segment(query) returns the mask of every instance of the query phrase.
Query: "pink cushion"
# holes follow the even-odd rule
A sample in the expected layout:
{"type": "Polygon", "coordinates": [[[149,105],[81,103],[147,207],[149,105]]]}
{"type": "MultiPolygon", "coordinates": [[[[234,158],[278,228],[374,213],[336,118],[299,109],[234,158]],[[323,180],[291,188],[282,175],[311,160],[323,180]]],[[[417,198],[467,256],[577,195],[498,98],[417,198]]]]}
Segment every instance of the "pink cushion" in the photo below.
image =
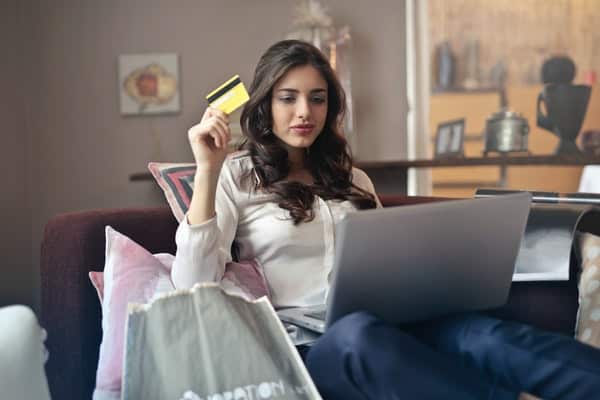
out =
{"type": "Polygon", "coordinates": [[[259,298],[265,296],[269,298],[271,297],[267,282],[262,272],[257,263],[253,260],[248,261],[232,262],[226,263],[224,275],[221,281],[221,286],[228,294],[238,294],[250,300],[259,298]]]}
{"type": "Polygon", "coordinates": [[[170,282],[170,268],[141,246],[107,225],[106,230],[106,243],[105,264],[103,278],[98,273],[89,275],[102,301],[102,326],[103,334],[100,350],[94,398],[107,397],[111,394],[120,394],[124,339],[124,334],[128,303],[146,303],[155,295],[159,282],[167,280],[167,286],[174,287],[170,282]]]}
{"type": "MultiPolygon", "coordinates": [[[[158,295],[174,289],[170,276],[171,267],[174,259],[173,255],[163,253],[154,255],[126,236],[107,225],[106,230],[106,248],[104,272],[91,271],[89,276],[102,304],[102,324],[103,334],[96,378],[96,388],[94,392],[94,399],[120,399],[123,354],[124,350],[125,327],[128,303],[147,303],[158,295]]],[[[231,262],[226,265],[225,272],[221,285],[228,293],[242,296],[248,299],[254,299],[264,296],[270,297],[267,283],[257,263],[253,261],[231,262]]]]}
{"type": "Polygon", "coordinates": [[[101,304],[102,304],[103,300],[104,290],[104,276],[103,272],[93,271],[92,271],[88,273],[88,274],[93,286],[96,290],[99,299],[101,304]]]}

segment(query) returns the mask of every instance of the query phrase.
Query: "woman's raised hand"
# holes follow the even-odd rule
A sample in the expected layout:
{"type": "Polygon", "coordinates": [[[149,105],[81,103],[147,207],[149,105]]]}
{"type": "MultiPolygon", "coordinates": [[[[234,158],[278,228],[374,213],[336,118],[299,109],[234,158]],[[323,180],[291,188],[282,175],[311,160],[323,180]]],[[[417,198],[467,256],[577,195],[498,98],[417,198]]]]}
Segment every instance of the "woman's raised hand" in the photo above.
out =
{"type": "Polygon", "coordinates": [[[196,163],[198,169],[215,172],[219,171],[228,153],[228,144],[231,139],[231,135],[228,116],[222,111],[212,107],[208,107],[204,113],[200,123],[194,126],[188,130],[188,137],[190,144],[196,163]]]}

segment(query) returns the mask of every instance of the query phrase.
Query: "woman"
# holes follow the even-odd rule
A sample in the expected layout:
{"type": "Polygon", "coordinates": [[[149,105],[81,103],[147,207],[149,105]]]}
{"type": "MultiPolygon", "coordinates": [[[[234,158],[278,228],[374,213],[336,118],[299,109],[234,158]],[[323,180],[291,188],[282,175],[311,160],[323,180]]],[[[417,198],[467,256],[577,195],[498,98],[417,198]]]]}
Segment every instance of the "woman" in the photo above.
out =
{"type": "MultiPolygon", "coordinates": [[[[333,226],[345,213],[379,206],[371,181],[362,170],[354,168],[344,140],[338,132],[344,112],[344,94],[328,62],[316,48],[304,42],[283,40],[269,48],[259,61],[250,90],[250,100],[244,107],[241,122],[246,139],[242,152],[226,156],[230,133],[228,117],[219,110],[208,108],[199,124],[189,129],[188,136],[197,166],[193,197],[187,215],[178,228],[176,239],[178,249],[172,272],[173,281],[177,287],[190,287],[199,281],[220,281],[225,264],[233,258],[256,261],[261,267],[270,288],[274,307],[318,305],[324,302],[328,288],[328,278],[333,262],[333,226]]],[[[312,346],[305,360],[317,386],[326,399],[439,399],[516,399],[521,390],[548,398],[590,399],[600,392],[600,351],[560,336],[541,332],[525,326],[474,315],[463,315],[412,326],[396,327],[360,311],[339,320],[312,346]]]]}

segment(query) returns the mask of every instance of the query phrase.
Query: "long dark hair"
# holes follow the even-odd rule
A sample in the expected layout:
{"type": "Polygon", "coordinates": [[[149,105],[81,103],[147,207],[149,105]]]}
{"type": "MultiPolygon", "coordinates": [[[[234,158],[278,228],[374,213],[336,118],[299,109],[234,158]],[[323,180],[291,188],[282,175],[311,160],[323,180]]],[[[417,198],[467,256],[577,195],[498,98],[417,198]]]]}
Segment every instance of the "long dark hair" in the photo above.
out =
{"type": "Polygon", "coordinates": [[[255,190],[262,189],[279,197],[279,206],[289,211],[295,224],[314,219],[313,206],[315,194],[325,199],[349,200],[359,209],[374,208],[376,204],[374,195],[352,184],[352,158],[345,140],[340,131],[340,127],[345,111],[345,94],[331,66],[320,50],[308,43],[296,40],[286,40],[273,44],[261,57],[256,68],[253,81],[249,89],[250,99],[244,106],[240,121],[246,141],[240,145],[240,149],[248,149],[254,164],[254,170],[246,177],[253,180],[255,190]],[[290,69],[306,65],[310,65],[320,72],[327,83],[328,107],[325,124],[322,131],[306,151],[305,164],[315,180],[312,185],[286,181],[290,168],[287,151],[280,141],[272,132],[272,121],[271,104],[273,87],[290,69]]]}

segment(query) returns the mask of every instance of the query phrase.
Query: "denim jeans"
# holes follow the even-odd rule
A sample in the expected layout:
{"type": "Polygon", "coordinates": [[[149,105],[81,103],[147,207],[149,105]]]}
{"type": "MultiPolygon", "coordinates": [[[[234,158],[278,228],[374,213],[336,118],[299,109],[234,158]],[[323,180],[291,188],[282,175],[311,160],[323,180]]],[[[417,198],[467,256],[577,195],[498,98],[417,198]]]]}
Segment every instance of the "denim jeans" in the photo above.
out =
{"type": "Polygon", "coordinates": [[[306,357],[307,368],[325,400],[379,399],[454,399],[476,400],[487,399],[517,399],[520,392],[527,392],[548,400],[553,399],[587,400],[600,397],[600,351],[566,336],[546,332],[521,324],[496,319],[476,314],[462,314],[415,325],[398,327],[387,323],[368,313],[358,312],[340,319],[313,345],[306,357]]]}

